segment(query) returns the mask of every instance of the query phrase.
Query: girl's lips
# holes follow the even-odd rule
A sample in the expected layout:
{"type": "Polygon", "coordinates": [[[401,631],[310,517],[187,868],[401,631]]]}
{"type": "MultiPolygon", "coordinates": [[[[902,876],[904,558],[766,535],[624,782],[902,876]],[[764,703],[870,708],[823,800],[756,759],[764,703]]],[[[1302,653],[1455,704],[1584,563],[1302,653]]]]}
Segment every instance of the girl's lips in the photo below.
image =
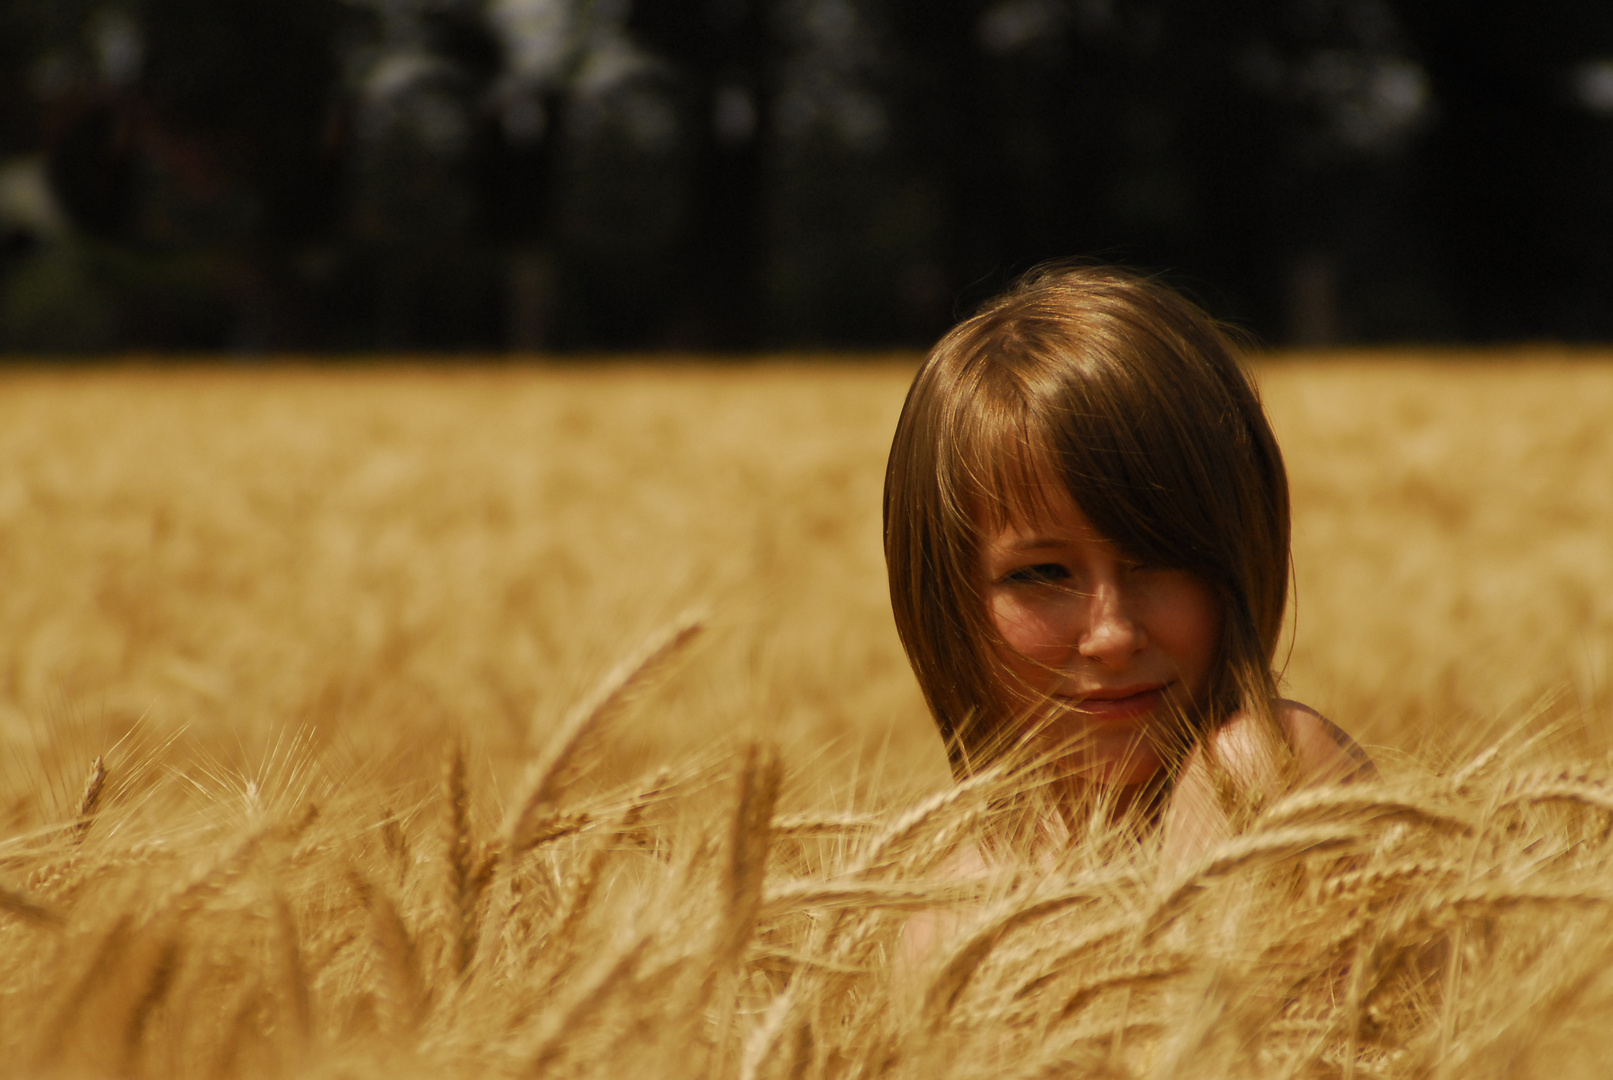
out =
{"type": "Polygon", "coordinates": [[[1120,720],[1129,719],[1152,712],[1163,703],[1166,683],[1134,688],[1119,688],[1114,691],[1099,691],[1081,698],[1072,699],[1072,708],[1077,712],[1102,720],[1120,720]]]}

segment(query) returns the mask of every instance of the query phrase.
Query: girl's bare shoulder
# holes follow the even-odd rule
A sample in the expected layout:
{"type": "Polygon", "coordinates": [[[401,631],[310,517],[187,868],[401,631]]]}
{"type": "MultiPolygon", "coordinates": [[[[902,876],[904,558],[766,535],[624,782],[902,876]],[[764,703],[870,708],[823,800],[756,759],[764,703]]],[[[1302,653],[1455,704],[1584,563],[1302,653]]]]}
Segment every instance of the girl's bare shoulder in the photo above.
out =
{"type": "MultiPolygon", "coordinates": [[[[1303,786],[1376,778],[1377,771],[1370,757],[1352,737],[1315,710],[1297,701],[1281,700],[1274,711],[1292,749],[1297,774],[1292,780],[1303,786]]],[[[1257,719],[1247,714],[1236,715],[1209,738],[1216,758],[1241,780],[1262,787],[1271,786],[1279,780],[1267,739],[1260,730],[1257,719]]]]}
{"type": "MultiPolygon", "coordinates": [[[[962,922],[961,914],[954,909],[936,908],[918,911],[908,918],[900,933],[897,952],[897,965],[904,969],[916,969],[931,958],[943,940],[955,934],[962,922]]],[[[947,881],[971,881],[985,879],[991,874],[991,867],[982,848],[973,841],[961,845],[932,872],[935,878],[947,881]]]]}
{"type": "Polygon", "coordinates": [[[1269,732],[1256,717],[1239,713],[1209,736],[1189,756],[1165,810],[1162,867],[1167,873],[1187,867],[1215,844],[1233,835],[1218,776],[1231,779],[1244,796],[1259,799],[1278,797],[1295,787],[1373,779],[1378,772],[1364,750],[1345,732],[1316,711],[1300,703],[1283,700],[1274,711],[1293,752],[1292,771],[1284,768],[1269,732]]]}
{"type": "Polygon", "coordinates": [[[1284,700],[1279,703],[1278,715],[1294,749],[1302,783],[1313,784],[1375,779],[1378,771],[1369,755],[1349,734],[1318,712],[1299,702],[1284,700]]]}

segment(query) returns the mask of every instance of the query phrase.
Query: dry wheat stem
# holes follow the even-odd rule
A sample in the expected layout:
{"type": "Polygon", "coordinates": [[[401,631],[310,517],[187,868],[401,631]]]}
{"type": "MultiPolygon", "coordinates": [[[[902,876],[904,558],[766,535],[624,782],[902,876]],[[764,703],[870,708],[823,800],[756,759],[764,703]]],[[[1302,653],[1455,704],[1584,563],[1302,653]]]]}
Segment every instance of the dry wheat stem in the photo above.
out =
{"type": "Polygon", "coordinates": [[[1575,803],[1613,815],[1613,790],[1600,783],[1562,779],[1540,779],[1527,781],[1508,790],[1497,802],[1497,808],[1552,802],[1575,803]]]}
{"type": "Polygon", "coordinates": [[[123,1032],[123,1044],[125,1056],[124,1073],[130,1072],[152,1013],[164,1001],[172,986],[182,957],[182,941],[176,936],[168,936],[158,944],[140,992],[131,1010],[123,1032]]]}

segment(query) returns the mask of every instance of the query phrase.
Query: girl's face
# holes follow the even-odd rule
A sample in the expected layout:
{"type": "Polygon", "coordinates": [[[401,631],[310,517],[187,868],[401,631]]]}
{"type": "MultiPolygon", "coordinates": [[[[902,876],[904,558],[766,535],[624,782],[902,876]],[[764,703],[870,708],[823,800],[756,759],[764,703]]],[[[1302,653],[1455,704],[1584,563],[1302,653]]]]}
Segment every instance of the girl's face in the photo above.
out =
{"type": "Polygon", "coordinates": [[[1136,785],[1156,778],[1164,767],[1167,727],[1180,712],[1204,701],[1220,629],[1220,608],[1211,590],[1191,572],[1143,565],[1097,532],[1061,484],[1047,484],[1043,520],[1014,519],[999,529],[987,529],[980,554],[987,611],[1004,647],[1001,656],[1014,699],[1005,703],[1014,715],[1026,716],[1044,744],[1070,747],[1064,764],[1075,777],[1112,785],[1136,785]]]}

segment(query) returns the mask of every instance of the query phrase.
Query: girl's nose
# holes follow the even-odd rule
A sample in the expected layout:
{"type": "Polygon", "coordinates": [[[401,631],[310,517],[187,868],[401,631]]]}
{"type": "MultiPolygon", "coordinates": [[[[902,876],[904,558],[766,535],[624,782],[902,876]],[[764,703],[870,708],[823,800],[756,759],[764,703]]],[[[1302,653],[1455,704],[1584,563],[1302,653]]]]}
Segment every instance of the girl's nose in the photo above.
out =
{"type": "Polygon", "coordinates": [[[1141,627],[1128,616],[1121,591],[1115,584],[1101,584],[1091,595],[1088,607],[1089,616],[1085,631],[1077,641],[1077,651],[1084,657],[1116,669],[1123,668],[1135,653],[1146,645],[1146,637],[1141,627]]]}

